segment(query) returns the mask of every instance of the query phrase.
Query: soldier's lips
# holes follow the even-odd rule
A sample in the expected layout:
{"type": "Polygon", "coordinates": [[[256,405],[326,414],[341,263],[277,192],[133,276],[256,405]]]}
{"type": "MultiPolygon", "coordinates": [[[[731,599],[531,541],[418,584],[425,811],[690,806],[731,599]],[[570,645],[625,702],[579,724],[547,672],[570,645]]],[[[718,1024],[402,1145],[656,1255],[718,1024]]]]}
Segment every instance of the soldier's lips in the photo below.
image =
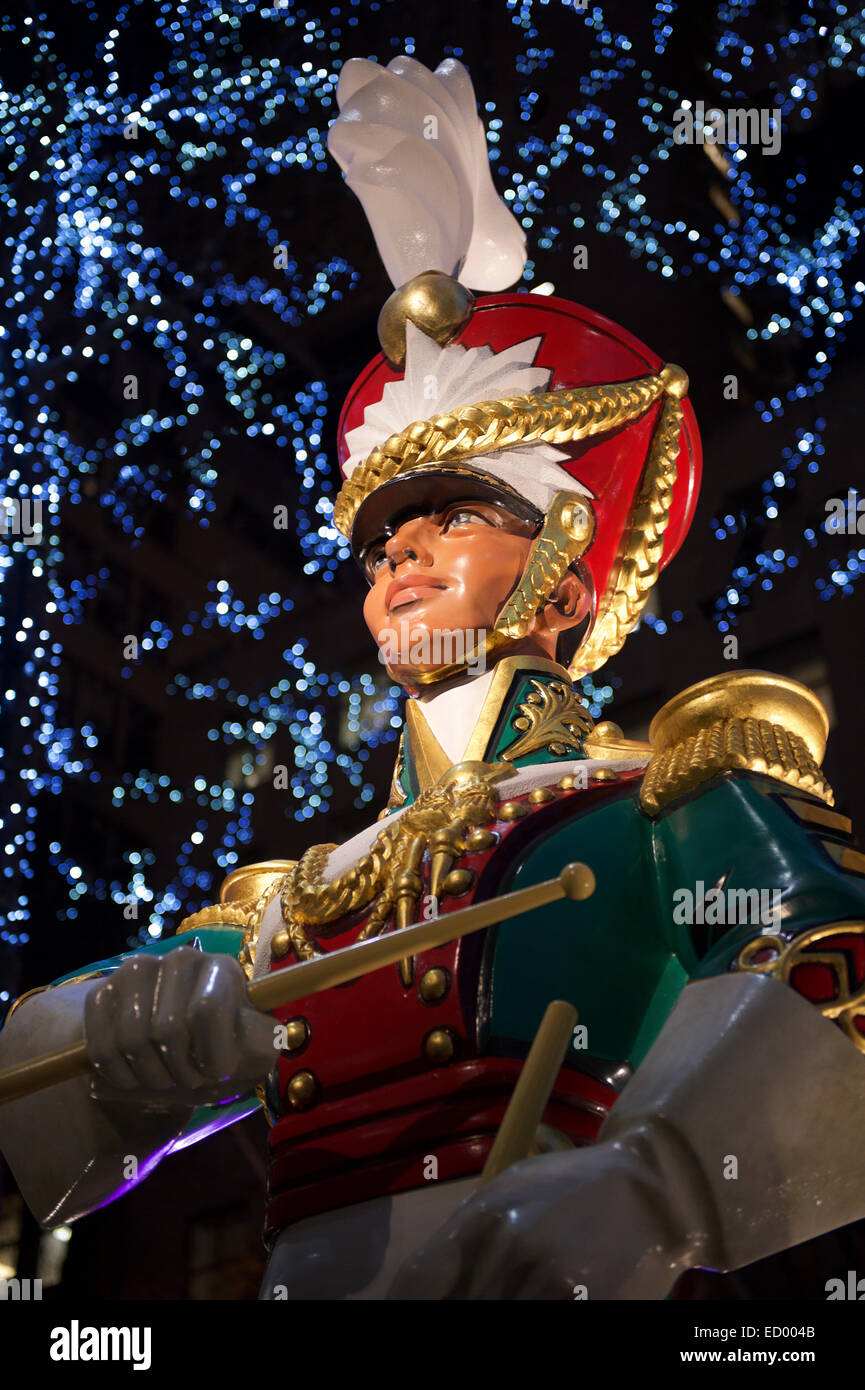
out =
{"type": "Polygon", "coordinates": [[[388,615],[400,611],[437,593],[445,590],[448,586],[442,582],[429,579],[411,579],[407,576],[393,581],[388,587],[385,596],[385,605],[388,615]]]}

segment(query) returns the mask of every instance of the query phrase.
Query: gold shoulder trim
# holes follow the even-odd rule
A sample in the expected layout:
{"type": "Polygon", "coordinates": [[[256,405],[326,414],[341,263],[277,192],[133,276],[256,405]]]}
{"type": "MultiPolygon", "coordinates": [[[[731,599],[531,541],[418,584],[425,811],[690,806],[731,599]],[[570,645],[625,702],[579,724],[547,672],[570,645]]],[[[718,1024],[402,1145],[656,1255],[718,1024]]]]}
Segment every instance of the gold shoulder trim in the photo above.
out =
{"type": "Polygon", "coordinates": [[[518,707],[517,717],[513,721],[513,727],[521,731],[515,740],[502,750],[500,756],[512,762],[533,752],[548,749],[554,756],[563,757],[570,751],[579,752],[586,737],[594,727],[594,721],[567,679],[545,683],[535,679],[531,680],[531,689],[518,707]]]}
{"type": "Polygon", "coordinates": [[[295,861],[274,860],[241,867],[235,870],[224,880],[220,890],[220,903],[252,905],[266,889],[291,870],[295,861]]]}
{"type": "Polygon", "coordinates": [[[246,912],[244,908],[219,904],[208,906],[183,919],[175,931],[175,936],[204,928],[216,926],[245,927],[246,923],[246,912]]]}
{"type": "Polygon", "coordinates": [[[806,686],[788,678],[757,671],[740,671],[712,677],[686,689],[660,709],[650,728],[650,740],[653,752],[641,788],[641,806],[654,814],[717,774],[732,770],[745,770],[765,774],[833,805],[834,796],[820,769],[828,733],[828,718],[821,702],[806,686]]]}
{"type": "Polygon", "coordinates": [[[267,905],[281,890],[287,874],[294,868],[295,862],[276,860],[242,867],[233,871],[221,884],[219,904],[206,907],[184,919],[177,928],[176,935],[207,927],[221,925],[243,928],[244,934],[237,960],[249,980],[252,976],[259,932],[267,905]]]}

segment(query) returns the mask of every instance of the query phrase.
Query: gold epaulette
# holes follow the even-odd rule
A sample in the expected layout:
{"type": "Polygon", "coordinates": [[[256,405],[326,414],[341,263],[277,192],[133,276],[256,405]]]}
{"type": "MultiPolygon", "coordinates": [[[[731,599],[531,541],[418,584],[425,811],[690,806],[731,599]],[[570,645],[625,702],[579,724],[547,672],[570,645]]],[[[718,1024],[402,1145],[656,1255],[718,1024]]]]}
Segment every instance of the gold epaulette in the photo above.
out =
{"type": "Polygon", "coordinates": [[[221,884],[219,904],[206,907],[184,919],[177,928],[177,934],[219,925],[244,928],[244,936],[237,959],[248,978],[252,977],[258,934],[267,905],[279,890],[285,877],[294,866],[294,861],[267,861],[234,870],[221,884]]]}
{"type": "Polygon", "coordinates": [[[641,806],[653,815],[706,781],[724,772],[740,770],[761,773],[807,793],[832,806],[835,798],[820,769],[828,734],[828,718],[822,703],[807,687],[791,679],[759,671],[737,671],[716,676],[689,687],[662,707],[650,725],[651,758],[641,787],[641,806]]]}

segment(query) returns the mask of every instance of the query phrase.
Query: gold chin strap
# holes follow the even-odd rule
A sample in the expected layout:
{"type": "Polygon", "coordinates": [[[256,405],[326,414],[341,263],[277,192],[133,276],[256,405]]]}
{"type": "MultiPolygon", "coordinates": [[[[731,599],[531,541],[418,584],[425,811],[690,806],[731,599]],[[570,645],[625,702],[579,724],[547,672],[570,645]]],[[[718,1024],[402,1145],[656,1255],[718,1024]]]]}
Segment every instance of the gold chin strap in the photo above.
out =
{"type": "MultiPolygon", "coordinates": [[[[570,491],[561,491],[555,495],[547,511],[543,527],[533,544],[522,577],[501,612],[493,628],[487,632],[483,643],[465,655],[464,660],[414,675],[417,686],[427,687],[449,679],[519,643],[526,635],[534,617],[543,610],[562,577],[573,562],[582,556],[592,541],[595,528],[594,515],[587,497],[570,491]]],[[[399,679],[389,666],[388,673],[395,680],[399,679]]]]}

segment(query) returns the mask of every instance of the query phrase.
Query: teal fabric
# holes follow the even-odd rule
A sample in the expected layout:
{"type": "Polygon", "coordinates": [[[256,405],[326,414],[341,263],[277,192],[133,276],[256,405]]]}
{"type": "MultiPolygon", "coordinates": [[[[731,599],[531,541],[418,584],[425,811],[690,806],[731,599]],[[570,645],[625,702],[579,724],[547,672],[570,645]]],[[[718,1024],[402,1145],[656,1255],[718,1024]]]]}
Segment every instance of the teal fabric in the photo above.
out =
{"type": "Polygon", "coordinates": [[[719,884],[726,890],[779,890],[784,932],[845,919],[865,920],[865,878],[842,872],[820,842],[830,833],[797,821],[784,803],[785,788],[768,777],[734,772],[706,786],[653,821],[640,810],[636,789],[581,815],[576,797],[574,819],[525,851],[502,886],[504,892],[553,878],[571,859],[587,862],[596,873],[597,889],[583,904],[564,899],[498,927],[491,967],[492,1007],[487,1041],[494,1047],[531,1041],[551,998],[570,1000],[587,1029],[587,1054],[604,1062],[640,1064],[687,982],[727,972],[744,943],[773,929],[756,921],[735,925],[678,924],[674,919],[674,891],[685,887],[697,896],[719,884]]]}

